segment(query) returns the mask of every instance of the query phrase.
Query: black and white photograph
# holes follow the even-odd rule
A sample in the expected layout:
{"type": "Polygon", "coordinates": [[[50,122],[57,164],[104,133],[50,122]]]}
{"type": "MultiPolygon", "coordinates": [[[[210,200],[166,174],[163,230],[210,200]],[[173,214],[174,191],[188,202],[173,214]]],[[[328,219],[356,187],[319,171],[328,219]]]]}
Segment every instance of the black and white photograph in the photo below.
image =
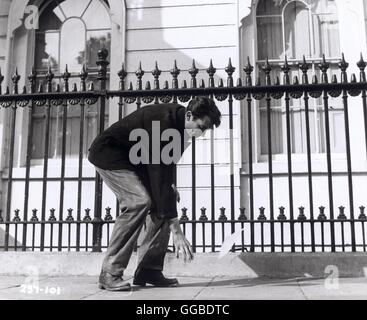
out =
{"type": "Polygon", "coordinates": [[[0,0],[0,301],[27,300],[120,301],[133,318],[232,318],[243,301],[336,300],[367,300],[366,210],[367,200],[367,0],[0,0]]]}

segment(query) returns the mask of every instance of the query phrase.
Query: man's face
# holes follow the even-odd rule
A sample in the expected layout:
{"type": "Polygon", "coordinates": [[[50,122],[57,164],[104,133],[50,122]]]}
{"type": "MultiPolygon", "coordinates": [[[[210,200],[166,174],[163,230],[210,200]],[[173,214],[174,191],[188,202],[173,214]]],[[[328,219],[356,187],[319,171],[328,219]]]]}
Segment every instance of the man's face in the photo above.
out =
{"type": "Polygon", "coordinates": [[[204,116],[204,118],[200,119],[201,118],[196,118],[192,115],[191,111],[187,111],[185,115],[185,130],[188,136],[191,137],[195,137],[197,138],[203,135],[207,129],[211,128],[211,121],[209,117],[208,116],[204,116]]]}

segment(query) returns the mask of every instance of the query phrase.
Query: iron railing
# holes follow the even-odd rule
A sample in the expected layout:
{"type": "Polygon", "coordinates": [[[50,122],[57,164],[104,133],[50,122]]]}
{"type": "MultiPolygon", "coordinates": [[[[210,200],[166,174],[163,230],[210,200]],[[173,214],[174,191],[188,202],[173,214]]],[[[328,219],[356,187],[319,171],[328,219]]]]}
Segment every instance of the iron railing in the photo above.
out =
{"type": "MultiPolygon", "coordinates": [[[[361,95],[364,120],[364,137],[367,150],[367,118],[365,62],[362,57],[358,64],[360,71],[359,82],[354,74],[347,80],[348,65],[343,56],[339,64],[341,80],[334,76],[328,81],[329,64],[325,59],[320,63],[321,83],[315,74],[310,84],[308,77],[309,65],[305,59],[298,65],[290,65],[286,58],[282,67],[283,81],[281,85],[278,77],[272,85],[271,76],[272,67],[267,61],[264,66],[265,84],[261,84],[259,78],[253,86],[253,68],[248,60],[244,70],[244,86],[240,77],[234,86],[233,74],[235,70],[230,61],[226,68],[227,82],[226,87],[221,78],[215,86],[216,70],[211,62],[207,71],[208,85],[196,78],[199,72],[194,63],[188,71],[190,87],[185,79],[179,88],[178,77],[183,74],[177,67],[176,61],[171,71],[172,85],[165,81],[162,89],[160,82],[161,71],[157,67],[151,72],[154,78],[153,88],[148,80],[143,90],[143,77],[145,73],[140,66],[136,72],[137,86],[134,90],[132,83],[126,86],[127,72],[124,67],[118,72],[120,81],[119,90],[108,90],[106,86],[108,61],[108,53],[104,48],[98,52],[98,90],[92,84],[87,87],[87,73],[84,68],[80,74],[80,87],[69,88],[70,73],[66,70],[62,76],[63,86],[57,85],[54,91],[52,83],[54,76],[50,67],[46,75],[46,89],[41,85],[36,89],[36,74],[33,70],[28,79],[30,88],[24,87],[20,92],[18,85],[20,77],[16,71],[12,77],[12,88],[6,87],[3,94],[1,84],[4,78],[0,72],[0,105],[10,113],[10,126],[6,150],[7,162],[1,179],[6,190],[3,197],[5,214],[0,213],[0,228],[5,227],[4,242],[1,246],[5,250],[85,250],[100,251],[108,246],[111,226],[114,222],[110,207],[102,209],[103,182],[98,174],[93,177],[83,177],[84,107],[99,102],[98,132],[103,132],[107,99],[118,98],[118,115],[121,120],[126,104],[134,104],[139,108],[144,104],[164,102],[185,103],[195,96],[205,95],[217,101],[228,101],[230,171],[228,179],[230,205],[228,216],[224,207],[216,208],[216,164],[210,161],[210,215],[204,206],[197,215],[196,140],[192,141],[191,211],[183,207],[180,221],[191,242],[194,251],[217,251],[226,237],[242,229],[231,250],[268,251],[355,251],[359,250],[366,251],[365,230],[366,216],[361,202],[357,216],[354,197],[348,110],[350,97],[361,95]],[[302,205],[296,217],[294,205],[292,161],[290,117],[290,99],[301,99],[305,109],[305,121],[307,145],[307,175],[308,213],[302,205]],[[348,217],[345,213],[345,207],[340,206],[338,216],[334,213],[335,197],[333,191],[333,176],[331,150],[330,146],[329,99],[341,96],[343,105],[347,171],[348,217]],[[322,98],[325,116],[325,127],[328,199],[325,207],[321,206],[317,217],[313,197],[315,190],[311,156],[309,102],[310,98],[322,98]],[[261,207],[256,218],[254,203],[254,161],[252,111],[257,101],[265,98],[267,115],[268,181],[269,216],[265,216],[265,208],[261,207]],[[286,157],[289,207],[287,217],[285,207],[281,207],[276,215],[274,203],[274,184],[271,120],[271,102],[283,98],[286,111],[286,157]],[[233,107],[235,101],[241,101],[241,108],[247,109],[247,130],[244,134],[247,144],[247,176],[249,188],[249,205],[236,210],[235,191],[233,123],[233,107]],[[77,177],[65,177],[66,153],[65,149],[67,105],[80,109],[80,134],[77,177]],[[50,111],[57,106],[63,106],[63,129],[60,177],[48,177],[50,126],[50,111]],[[31,177],[32,131],[32,114],[35,107],[46,107],[44,152],[42,177],[31,177]],[[20,108],[29,118],[24,177],[13,176],[17,116],[20,108]],[[72,181],[77,182],[77,195],[76,218],[73,214],[76,208],[65,209],[64,202],[66,183],[72,181]],[[95,182],[94,209],[82,208],[81,202],[83,182],[95,182]],[[42,195],[38,208],[33,209],[30,219],[30,184],[36,181],[42,183],[42,195]],[[47,214],[47,197],[51,191],[48,187],[49,182],[58,182],[60,187],[58,209],[51,208],[47,214]],[[23,210],[13,208],[12,202],[15,196],[12,192],[15,183],[24,183],[23,210]],[[296,76],[291,84],[290,68],[299,70],[302,74],[301,84],[296,76]]],[[[215,146],[212,135],[211,153],[215,146]]],[[[116,203],[116,218],[120,212],[116,203]]]]}

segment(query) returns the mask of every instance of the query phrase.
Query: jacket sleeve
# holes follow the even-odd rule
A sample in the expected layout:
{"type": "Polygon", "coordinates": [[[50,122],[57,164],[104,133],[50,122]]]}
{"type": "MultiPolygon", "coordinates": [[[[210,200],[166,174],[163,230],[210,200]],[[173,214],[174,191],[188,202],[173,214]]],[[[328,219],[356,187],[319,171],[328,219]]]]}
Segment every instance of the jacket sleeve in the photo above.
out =
{"type": "Polygon", "coordinates": [[[151,213],[156,214],[157,218],[166,219],[170,219],[178,217],[176,201],[176,197],[172,185],[175,181],[176,164],[166,165],[162,163],[160,164],[151,164],[147,165],[148,177],[149,177],[151,193],[152,199],[154,203],[154,211],[151,213]]]}

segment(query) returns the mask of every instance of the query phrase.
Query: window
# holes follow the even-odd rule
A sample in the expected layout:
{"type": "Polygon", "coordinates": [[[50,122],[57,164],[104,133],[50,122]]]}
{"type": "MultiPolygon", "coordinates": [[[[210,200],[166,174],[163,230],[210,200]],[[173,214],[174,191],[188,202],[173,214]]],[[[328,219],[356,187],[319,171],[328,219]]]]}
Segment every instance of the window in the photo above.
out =
{"type": "MultiPolygon", "coordinates": [[[[55,75],[54,86],[58,83],[62,84],[62,77],[66,64],[71,75],[69,82],[71,89],[74,83],[80,84],[79,74],[84,64],[89,75],[89,81],[93,81],[97,86],[97,69],[96,60],[98,50],[104,46],[110,51],[111,35],[111,24],[108,5],[106,1],[95,0],[61,1],[47,1],[47,6],[40,9],[40,16],[39,27],[35,36],[35,64],[36,70],[39,75],[38,84],[45,84],[45,75],[49,65],[55,75]]],[[[80,115],[80,109],[76,106],[67,106],[66,146],[66,157],[76,157],[79,153],[80,115]]],[[[63,114],[63,106],[51,107],[49,158],[57,158],[61,156],[63,114]]],[[[45,107],[36,107],[32,116],[34,125],[33,138],[32,159],[43,159],[45,130],[45,107]]],[[[90,106],[85,105],[84,138],[83,152],[86,154],[89,146],[97,133],[98,104],[90,106]]],[[[106,121],[108,121],[108,108],[106,108],[106,121]]]]}
{"type": "MultiPolygon", "coordinates": [[[[290,74],[291,80],[296,74],[301,81],[301,73],[298,68],[298,64],[302,61],[303,55],[311,66],[309,73],[309,81],[315,73],[320,80],[320,72],[317,66],[322,61],[322,55],[325,54],[326,60],[330,63],[329,76],[329,82],[333,74],[339,74],[338,64],[340,57],[339,27],[335,1],[331,0],[301,1],[279,0],[260,0],[257,5],[256,14],[257,36],[257,55],[256,66],[262,83],[266,82],[264,72],[260,71],[266,60],[268,58],[273,68],[271,75],[272,81],[277,76],[281,77],[281,68],[286,54],[292,68],[290,74]]],[[[316,99],[310,98],[309,105],[311,152],[316,153],[326,153],[324,119],[324,110],[322,98],[316,99]]],[[[306,153],[306,136],[304,103],[302,99],[291,99],[290,106],[291,138],[291,147],[292,153],[306,153]]],[[[286,122],[285,105],[282,100],[273,100],[271,113],[272,133],[272,147],[274,155],[286,153],[286,122]]],[[[330,121],[331,151],[335,153],[340,152],[345,152],[343,115],[342,104],[338,98],[329,98],[329,113],[330,121]]],[[[259,101],[260,135],[261,154],[267,154],[267,125],[266,100],[259,101]]]]}

